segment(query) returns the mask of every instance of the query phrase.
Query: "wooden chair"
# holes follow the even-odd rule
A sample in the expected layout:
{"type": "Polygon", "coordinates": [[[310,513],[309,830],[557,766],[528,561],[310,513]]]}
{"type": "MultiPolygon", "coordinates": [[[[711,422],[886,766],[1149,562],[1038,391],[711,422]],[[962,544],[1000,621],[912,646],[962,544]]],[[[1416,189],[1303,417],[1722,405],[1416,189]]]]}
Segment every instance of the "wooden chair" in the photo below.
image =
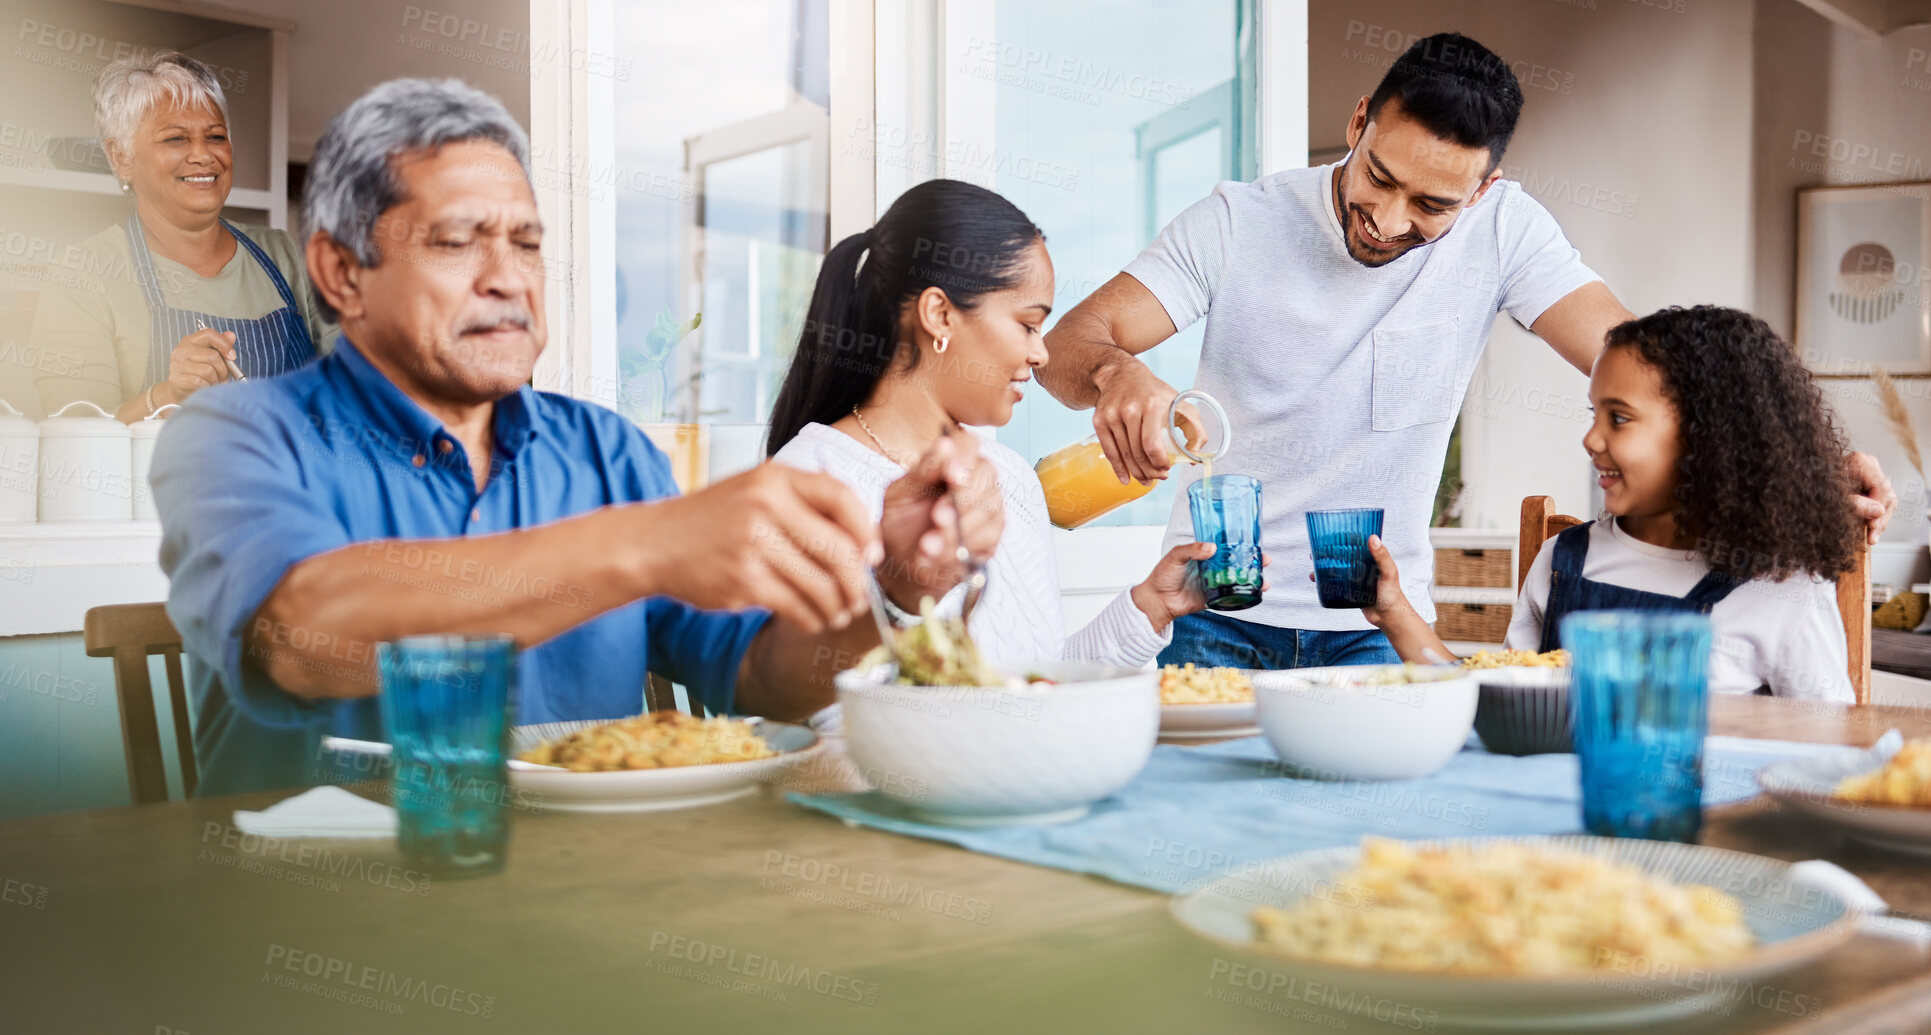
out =
{"type": "Polygon", "coordinates": [[[148,656],[164,654],[175,737],[185,796],[193,796],[198,780],[181,660],[182,641],[161,603],[94,607],[85,612],[84,639],[87,656],[113,658],[130,791],[135,805],[168,801],[167,777],[149,675],[148,656]]]}
{"type": "MultiPolygon", "coordinates": [[[[1872,633],[1870,601],[1871,583],[1869,546],[1860,538],[1853,570],[1837,580],[1837,605],[1845,630],[1848,653],[1848,673],[1857,705],[1870,704],[1872,675],[1871,654],[1872,633]]],[[[1522,501],[1519,539],[1516,554],[1518,594],[1543,542],[1566,529],[1582,523],[1580,518],[1555,513],[1553,499],[1548,496],[1528,496],[1522,501]]]]}
{"type": "Polygon", "coordinates": [[[674,687],[671,681],[654,673],[650,673],[647,677],[645,696],[645,708],[651,712],[667,710],[677,710],[674,687]]]}

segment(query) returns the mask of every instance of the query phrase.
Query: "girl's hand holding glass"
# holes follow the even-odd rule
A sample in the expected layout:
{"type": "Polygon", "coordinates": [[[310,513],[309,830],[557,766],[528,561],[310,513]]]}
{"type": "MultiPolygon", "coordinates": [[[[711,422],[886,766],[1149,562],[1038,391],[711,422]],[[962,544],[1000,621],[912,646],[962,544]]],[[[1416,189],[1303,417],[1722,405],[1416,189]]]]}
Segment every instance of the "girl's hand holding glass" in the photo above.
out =
{"type": "Polygon", "coordinates": [[[1376,602],[1374,606],[1361,608],[1365,618],[1378,629],[1393,619],[1412,615],[1420,620],[1401,587],[1396,563],[1380,536],[1375,535],[1368,538],[1368,548],[1378,567],[1379,577],[1376,586],[1376,602]]]}
{"type": "MultiPolygon", "coordinates": [[[[1441,663],[1454,658],[1453,653],[1415,609],[1402,589],[1395,560],[1379,535],[1371,535],[1368,540],[1368,549],[1378,568],[1375,605],[1361,609],[1364,616],[1372,625],[1383,632],[1404,662],[1419,664],[1441,663]]],[[[1309,579],[1315,581],[1315,573],[1310,572],[1309,579]]]]}

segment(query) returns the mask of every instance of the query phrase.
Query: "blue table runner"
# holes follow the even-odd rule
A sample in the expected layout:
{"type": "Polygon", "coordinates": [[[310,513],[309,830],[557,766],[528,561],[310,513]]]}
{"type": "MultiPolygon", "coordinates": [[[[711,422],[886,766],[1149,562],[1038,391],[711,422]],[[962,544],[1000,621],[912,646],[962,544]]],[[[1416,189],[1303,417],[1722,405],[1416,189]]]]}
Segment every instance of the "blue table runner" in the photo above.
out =
{"type": "MultiPolygon", "coordinates": [[[[1254,737],[1199,747],[1160,745],[1136,780],[1078,820],[1058,825],[963,828],[922,822],[897,802],[875,793],[787,796],[802,805],[875,829],[955,844],[985,854],[1082,873],[1169,893],[1195,889],[1243,864],[1308,850],[1355,844],[1365,835],[1415,839],[1581,832],[1578,760],[1572,753],[1516,757],[1487,753],[1476,738],[1440,772],[1424,779],[1381,782],[1333,782],[1286,777],[1264,738],[1254,737]]],[[[1838,746],[1712,736],[1705,745],[1705,808],[1747,800],[1756,794],[1755,772],[1774,761],[1847,749],[1838,746]]]]}

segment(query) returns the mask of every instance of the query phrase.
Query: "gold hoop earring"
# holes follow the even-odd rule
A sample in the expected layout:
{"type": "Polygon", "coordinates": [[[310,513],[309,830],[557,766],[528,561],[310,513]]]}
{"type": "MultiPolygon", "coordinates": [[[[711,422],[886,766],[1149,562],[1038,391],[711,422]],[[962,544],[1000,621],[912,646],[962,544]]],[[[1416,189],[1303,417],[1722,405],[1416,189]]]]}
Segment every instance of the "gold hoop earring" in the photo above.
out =
{"type": "Polygon", "coordinates": [[[943,336],[938,338],[934,342],[934,348],[936,353],[943,354],[949,346],[949,337],[943,336]]]}

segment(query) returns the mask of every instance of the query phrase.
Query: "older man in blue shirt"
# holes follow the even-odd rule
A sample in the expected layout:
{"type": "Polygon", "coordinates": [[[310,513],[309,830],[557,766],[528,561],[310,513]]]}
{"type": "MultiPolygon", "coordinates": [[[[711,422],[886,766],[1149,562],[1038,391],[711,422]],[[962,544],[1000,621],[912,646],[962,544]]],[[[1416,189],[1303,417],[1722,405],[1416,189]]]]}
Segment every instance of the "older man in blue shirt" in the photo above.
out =
{"type": "Polygon", "coordinates": [[[528,181],[526,136],[495,100],[454,81],[399,80],[377,87],[335,118],[317,147],[306,195],[307,259],[318,300],[344,332],[333,354],[283,378],[204,391],[167,424],[151,476],[164,529],[161,562],[172,581],[169,608],[192,663],[201,794],[304,785],[333,777],[318,748],[323,735],[382,739],[373,644],[416,633],[513,634],[520,647],[517,722],[619,717],[640,712],[647,671],[685,683],[709,709],[795,717],[830,702],[832,669],[878,640],[873,623],[852,621],[865,607],[864,562],[877,562],[884,591],[902,607],[956,582],[954,526],[979,551],[996,544],[1001,522],[989,469],[969,440],[945,441],[889,493],[884,522],[872,527],[861,504],[832,479],[771,465],[679,498],[665,459],[636,428],[609,410],[527,386],[545,339],[540,219],[528,181]],[[953,523],[947,488],[969,501],[953,523]]]}

